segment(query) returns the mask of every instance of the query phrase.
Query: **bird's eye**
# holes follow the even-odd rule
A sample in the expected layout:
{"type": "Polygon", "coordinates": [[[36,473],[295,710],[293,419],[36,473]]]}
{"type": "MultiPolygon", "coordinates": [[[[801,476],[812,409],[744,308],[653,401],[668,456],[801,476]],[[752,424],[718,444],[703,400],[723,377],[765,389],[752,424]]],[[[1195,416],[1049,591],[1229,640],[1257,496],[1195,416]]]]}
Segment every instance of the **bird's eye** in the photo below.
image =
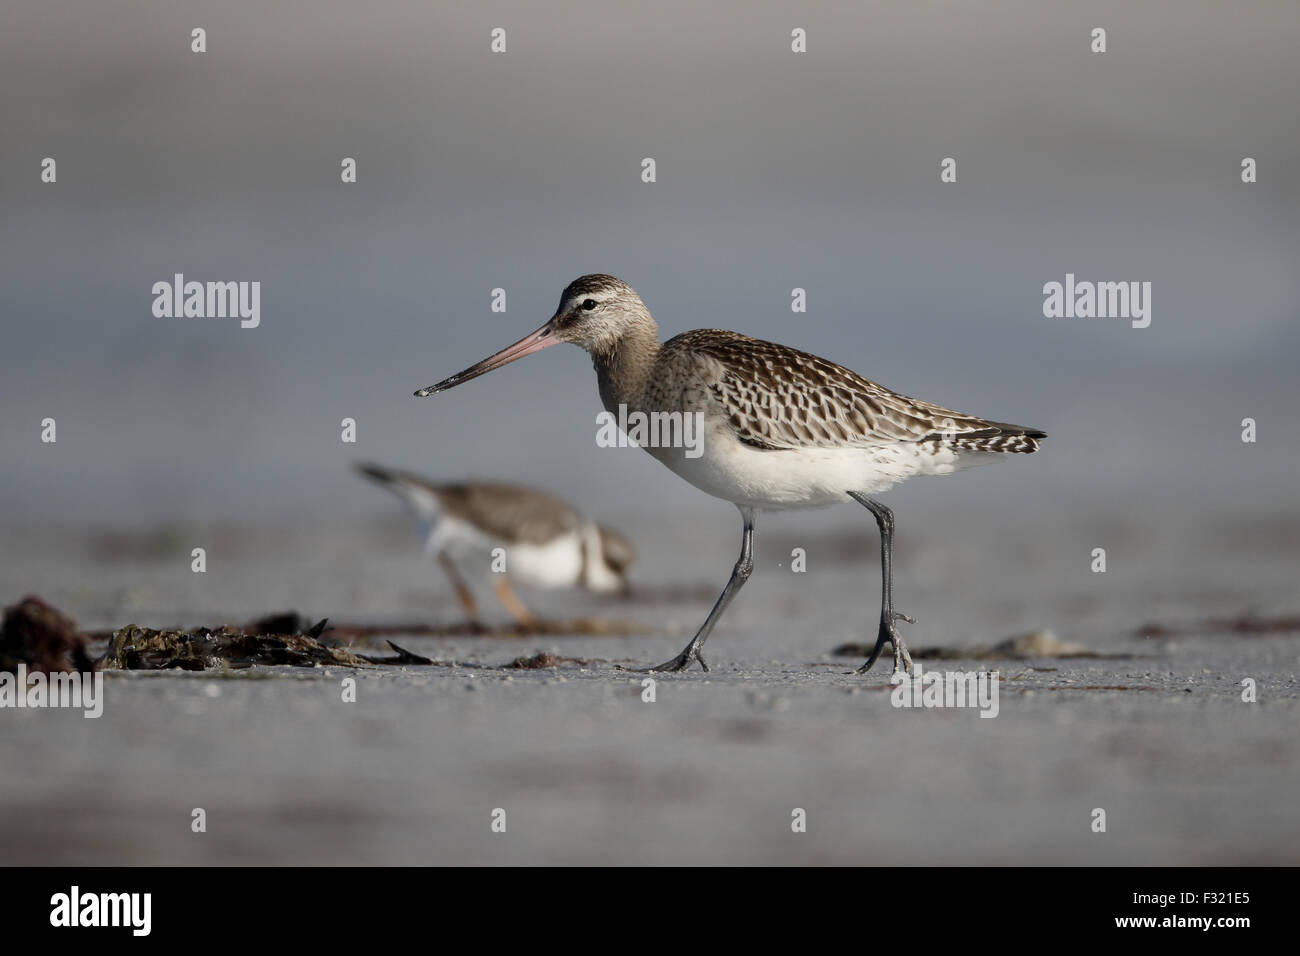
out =
{"type": "Polygon", "coordinates": [[[583,309],[589,311],[596,309],[597,304],[596,300],[589,298],[582,303],[583,309]]]}

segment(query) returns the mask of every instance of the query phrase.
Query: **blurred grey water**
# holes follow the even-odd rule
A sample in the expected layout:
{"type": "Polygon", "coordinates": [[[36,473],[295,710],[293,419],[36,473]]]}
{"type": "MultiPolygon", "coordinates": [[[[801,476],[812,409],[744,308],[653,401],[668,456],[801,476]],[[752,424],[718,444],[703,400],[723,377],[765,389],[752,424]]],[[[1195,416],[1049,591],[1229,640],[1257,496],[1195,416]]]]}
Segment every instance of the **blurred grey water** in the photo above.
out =
{"type": "Polygon", "coordinates": [[[0,247],[0,307],[7,345],[0,352],[0,509],[8,515],[179,520],[366,509],[370,500],[345,469],[358,456],[434,473],[524,478],[604,504],[648,496],[674,507],[691,493],[639,458],[604,454],[593,442],[598,403],[586,356],[560,349],[433,400],[409,394],[507,343],[548,317],[564,284],[580,272],[613,271],[640,291],[668,335],[698,326],[726,326],[821,353],[897,389],[973,413],[1036,425],[1054,436],[1046,472],[1017,493],[1098,500],[1178,495],[1190,507],[1230,497],[1291,503],[1298,391],[1291,358],[1300,346],[1296,278],[1300,141],[1292,116],[1300,9],[1271,3],[1003,4],[991,9],[914,4],[793,10],[782,4],[660,4],[636,10],[573,2],[560,15],[520,2],[454,7],[413,3],[230,3],[195,11],[149,0],[125,5],[17,0],[0,11],[0,247]],[[262,325],[245,331],[232,321],[153,318],[151,285],[179,271],[191,279],[262,281],[262,325]],[[1088,279],[1153,282],[1153,324],[1042,317],[1042,286],[1069,273],[1088,279]],[[1241,184],[1238,164],[1247,154],[1259,160],[1259,182],[1241,184]],[[1108,27],[1109,52],[1089,53],[1088,30],[1108,27]],[[339,183],[341,157],[358,159],[358,183],[339,183]],[[939,160],[957,158],[958,182],[939,183],[939,160]],[[207,28],[208,53],[189,52],[189,30],[207,28]],[[508,29],[507,53],[488,52],[493,26],[508,29]],[[1238,441],[1244,417],[1259,421],[1258,444],[1238,441]],[[808,30],[808,53],[789,52],[794,25],[808,30]],[[42,157],[57,158],[58,183],[39,181],[42,157]],[[658,182],[640,182],[642,157],[657,158],[658,182]],[[790,313],[793,287],[807,289],[808,313],[790,313]],[[58,421],[58,444],[40,443],[43,418],[58,421]],[[358,421],[358,444],[340,442],[341,420],[358,421]],[[494,287],[508,290],[507,313],[489,311],[494,287]]]}

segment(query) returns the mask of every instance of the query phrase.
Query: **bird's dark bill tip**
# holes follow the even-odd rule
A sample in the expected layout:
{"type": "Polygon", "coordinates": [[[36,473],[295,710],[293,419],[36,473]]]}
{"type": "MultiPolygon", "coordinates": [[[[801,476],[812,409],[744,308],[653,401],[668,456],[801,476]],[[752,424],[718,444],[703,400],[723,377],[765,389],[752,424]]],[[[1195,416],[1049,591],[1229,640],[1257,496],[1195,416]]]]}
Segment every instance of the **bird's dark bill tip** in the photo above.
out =
{"type": "Polygon", "coordinates": [[[427,397],[440,391],[439,386],[430,386],[419,389],[412,394],[416,397],[427,397]]]}

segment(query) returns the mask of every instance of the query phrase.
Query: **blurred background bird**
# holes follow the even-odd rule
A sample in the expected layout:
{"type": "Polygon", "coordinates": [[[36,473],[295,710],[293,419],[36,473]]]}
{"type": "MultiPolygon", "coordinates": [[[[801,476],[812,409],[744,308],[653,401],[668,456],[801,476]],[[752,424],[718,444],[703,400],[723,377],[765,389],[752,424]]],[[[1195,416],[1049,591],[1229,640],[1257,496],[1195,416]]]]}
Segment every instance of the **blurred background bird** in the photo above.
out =
{"type": "Polygon", "coordinates": [[[434,555],[451,582],[458,600],[472,621],[478,621],[478,606],[456,563],[492,572],[493,587],[501,603],[521,626],[537,621],[513,589],[510,582],[543,589],[583,588],[596,593],[628,593],[627,572],[636,555],[628,540],[614,530],[583,517],[572,505],[546,492],[526,486],[484,481],[438,483],[412,473],[358,462],[357,471],[398,495],[416,519],[426,553],[434,555]]]}

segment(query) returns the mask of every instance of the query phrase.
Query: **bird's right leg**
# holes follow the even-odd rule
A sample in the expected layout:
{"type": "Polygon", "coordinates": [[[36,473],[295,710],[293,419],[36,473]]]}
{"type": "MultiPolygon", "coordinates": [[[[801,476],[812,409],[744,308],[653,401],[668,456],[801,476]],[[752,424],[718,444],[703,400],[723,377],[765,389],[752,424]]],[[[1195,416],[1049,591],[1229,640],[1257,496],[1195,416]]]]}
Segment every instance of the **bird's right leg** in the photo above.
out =
{"type": "Polygon", "coordinates": [[[877,641],[871,654],[865,664],[858,670],[859,675],[867,673],[878,659],[886,642],[892,645],[894,652],[894,672],[912,672],[913,663],[906,646],[896,632],[895,625],[898,620],[915,623],[914,619],[894,610],[892,594],[892,542],[894,526],[893,513],[888,507],[871,498],[856,492],[849,492],[850,496],[871,511],[877,522],[881,541],[882,593],[881,616],[877,641]]]}
{"type": "Polygon", "coordinates": [[[733,598],[749,577],[753,568],[753,545],[754,509],[741,507],[741,511],[744,522],[741,553],[728,582],[700,629],[679,655],[664,663],[649,669],[651,673],[683,670],[697,660],[706,672],[709,668],[701,654],[701,649],[717,621],[733,598]]]}
{"type": "Polygon", "coordinates": [[[454,563],[445,551],[439,551],[436,558],[451,582],[458,600],[471,622],[478,623],[478,609],[474,596],[465,583],[454,563]]]}
{"type": "Polygon", "coordinates": [[[531,627],[537,623],[537,619],[516,594],[510,586],[504,573],[493,574],[493,586],[498,598],[520,627],[531,627]]]}

